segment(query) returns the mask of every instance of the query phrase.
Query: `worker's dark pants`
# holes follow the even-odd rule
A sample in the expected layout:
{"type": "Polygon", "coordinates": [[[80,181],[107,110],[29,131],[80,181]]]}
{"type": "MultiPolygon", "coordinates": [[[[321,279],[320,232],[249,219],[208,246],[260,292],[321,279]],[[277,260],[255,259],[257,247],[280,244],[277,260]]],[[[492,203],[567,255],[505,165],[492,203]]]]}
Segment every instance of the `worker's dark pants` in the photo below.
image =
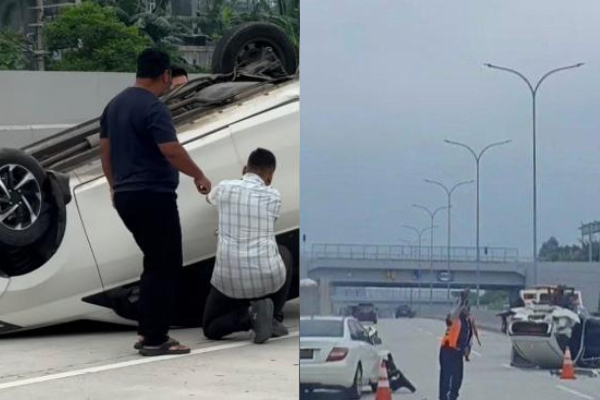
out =
{"type": "Polygon", "coordinates": [[[163,343],[167,340],[172,308],[174,303],[176,287],[183,266],[182,255],[182,236],[179,216],[175,193],[162,193],[145,191],[115,193],[114,198],[114,203],[118,213],[143,253],[143,271],[140,284],[139,317],[139,334],[144,337],[144,344],[148,346],[155,346],[163,343]]]}
{"type": "Polygon", "coordinates": [[[440,365],[439,400],[456,400],[459,396],[459,392],[463,378],[463,352],[447,347],[442,347],[440,350],[440,365]]]}
{"type": "MultiPolygon", "coordinates": [[[[203,320],[203,331],[206,338],[213,340],[219,340],[231,333],[250,330],[251,326],[248,310],[251,301],[259,299],[234,299],[226,296],[214,287],[211,287],[206,303],[203,320]]],[[[293,257],[287,248],[279,245],[279,251],[284,263],[286,270],[286,279],[284,285],[276,292],[261,298],[269,298],[273,301],[274,307],[274,312],[273,317],[282,323],[283,319],[283,308],[287,300],[293,277],[293,257]]]]}

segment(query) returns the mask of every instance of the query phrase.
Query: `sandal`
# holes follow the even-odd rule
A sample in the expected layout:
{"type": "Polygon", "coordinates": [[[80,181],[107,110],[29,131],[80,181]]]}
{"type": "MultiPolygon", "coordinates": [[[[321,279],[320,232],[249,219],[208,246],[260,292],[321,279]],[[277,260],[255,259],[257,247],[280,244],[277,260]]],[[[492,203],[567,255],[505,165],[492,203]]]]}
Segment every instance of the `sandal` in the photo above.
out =
{"type": "MultiPolygon", "coordinates": [[[[139,337],[135,344],[134,345],[134,349],[137,350],[141,350],[143,347],[143,338],[139,337]]],[[[174,339],[172,339],[178,346],[180,343],[174,339]]]]}
{"type": "Polygon", "coordinates": [[[152,356],[171,355],[188,354],[192,351],[190,348],[183,346],[176,340],[170,338],[165,342],[158,346],[149,346],[143,345],[139,352],[143,356],[152,356]]]}

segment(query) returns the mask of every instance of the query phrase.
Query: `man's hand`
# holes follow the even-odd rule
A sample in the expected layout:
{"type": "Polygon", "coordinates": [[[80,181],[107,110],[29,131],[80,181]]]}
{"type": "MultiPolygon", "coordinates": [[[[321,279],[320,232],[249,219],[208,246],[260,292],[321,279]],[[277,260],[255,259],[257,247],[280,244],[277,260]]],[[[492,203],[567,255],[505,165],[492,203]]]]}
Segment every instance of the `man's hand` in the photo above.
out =
{"type": "Polygon", "coordinates": [[[205,195],[209,194],[211,190],[212,185],[210,180],[203,175],[199,178],[195,178],[194,182],[198,191],[202,194],[205,195]]]}

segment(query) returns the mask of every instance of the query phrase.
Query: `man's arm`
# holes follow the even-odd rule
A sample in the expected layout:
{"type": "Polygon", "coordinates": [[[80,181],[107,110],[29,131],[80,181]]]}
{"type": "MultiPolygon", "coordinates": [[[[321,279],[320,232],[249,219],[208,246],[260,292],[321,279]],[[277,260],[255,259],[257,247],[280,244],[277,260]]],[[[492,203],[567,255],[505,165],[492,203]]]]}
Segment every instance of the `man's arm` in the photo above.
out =
{"type": "Polygon", "coordinates": [[[112,166],[110,152],[110,143],[107,124],[107,116],[110,103],[104,109],[100,119],[100,148],[102,168],[110,189],[112,198],[114,180],[113,182],[112,166]]]}
{"type": "Polygon", "coordinates": [[[206,196],[206,201],[211,205],[216,207],[219,195],[219,192],[221,185],[217,185],[216,187],[212,189],[210,193],[206,196]]]}
{"type": "Polygon", "coordinates": [[[186,150],[178,141],[159,144],[160,150],[167,160],[179,171],[193,178],[198,190],[203,194],[208,194],[211,189],[211,182],[207,179],[202,171],[191,158],[186,150]]]}
{"type": "Polygon", "coordinates": [[[193,178],[196,186],[199,192],[205,195],[209,193],[211,189],[211,182],[207,179],[202,171],[191,158],[183,146],[179,143],[176,132],[169,109],[162,103],[158,101],[153,104],[149,110],[147,118],[148,129],[162,153],[173,166],[179,171],[193,178]]]}
{"type": "Polygon", "coordinates": [[[468,300],[467,302],[468,291],[466,290],[461,293],[454,308],[452,310],[450,314],[450,318],[452,321],[456,321],[460,316],[463,311],[467,308],[467,306],[468,300]]]}
{"type": "Polygon", "coordinates": [[[276,190],[274,190],[273,206],[274,218],[274,224],[276,224],[280,216],[282,204],[281,196],[279,192],[276,190]]]}
{"type": "Polygon", "coordinates": [[[102,168],[112,194],[113,187],[113,183],[112,166],[110,154],[110,140],[106,138],[100,139],[100,149],[102,168]]]}

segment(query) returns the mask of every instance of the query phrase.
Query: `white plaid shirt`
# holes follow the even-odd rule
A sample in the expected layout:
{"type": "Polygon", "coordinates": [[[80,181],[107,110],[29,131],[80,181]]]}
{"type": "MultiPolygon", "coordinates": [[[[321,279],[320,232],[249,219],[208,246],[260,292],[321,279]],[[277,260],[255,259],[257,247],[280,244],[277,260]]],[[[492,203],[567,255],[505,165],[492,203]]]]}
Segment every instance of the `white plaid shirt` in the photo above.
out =
{"type": "Polygon", "coordinates": [[[208,201],[217,208],[219,216],[219,236],[215,267],[211,281],[213,286],[228,297],[240,299],[251,299],[265,296],[279,290],[285,282],[286,270],[277,246],[274,227],[281,209],[281,197],[278,191],[266,185],[258,175],[248,172],[241,180],[223,181],[212,190],[208,197],[208,201]]]}

